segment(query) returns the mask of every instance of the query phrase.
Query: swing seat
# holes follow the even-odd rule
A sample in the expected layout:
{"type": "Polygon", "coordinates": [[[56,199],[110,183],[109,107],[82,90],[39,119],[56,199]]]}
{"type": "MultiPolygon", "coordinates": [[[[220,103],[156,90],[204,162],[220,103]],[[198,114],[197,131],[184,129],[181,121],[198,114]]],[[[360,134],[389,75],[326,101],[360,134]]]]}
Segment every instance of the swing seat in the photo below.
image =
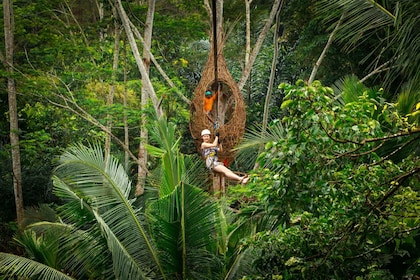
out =
{"type": "MultiPolygon", "coordinates": [[[[235,81],[229,72],[222,52],[218,53],[217,58],[217,82],[215,79],[215,69],[214,48],[212,44],[207,62],[203,70],[202,76],[195,90],[190,109],[190,131],[199,153],[201,152],[201,130],[208,129],[214,134],[216,130],[220,133],[223,146],[223,151],[219,153],[219,160],[228,164],[232,162],[234,155],[232,150],[239,142],[242,138],[245,130],[246,114],[245,104],[242,95],[235,81]],[[221,99],[224,104],[219,104],[215,102],[214,106],[223,106],[223,112],[219,112],[215,111],[216,117],[215,123],[211,123],[204,109],[204,98],[205,92],[215,83],[222,83],[223,87],[222,91],[223,95],[221,99]],[[218,127],[213,124],[218,123],[218,127]]],[[[217,47],[221,50],[223,48],[217,47]]]]}

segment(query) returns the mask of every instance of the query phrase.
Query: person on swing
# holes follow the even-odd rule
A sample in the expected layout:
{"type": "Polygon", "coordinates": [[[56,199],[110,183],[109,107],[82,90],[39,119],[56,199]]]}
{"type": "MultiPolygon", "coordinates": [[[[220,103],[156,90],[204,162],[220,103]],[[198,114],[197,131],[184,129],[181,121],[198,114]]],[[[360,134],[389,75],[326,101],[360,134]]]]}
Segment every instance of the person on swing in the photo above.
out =
{"type": "Polygon", "coordinates": [[[208,129],[204,129],[201,133],[202,141],[201,148],[202,154],[205,159],[206,163],[206,167],[211,171],[218,172],[223,174],[229,179],[234,180],[242,184],[248,183],[249,179],[248,175],[243,176],[239,176],[229,169],[221,162],[218,161],[219,143],[219,133],[217,132],[215,137],[213,141],[211,141],[211,133],[208,129]]]}
{"type": "Polygon", "coordinates": [[[214,82],[209,89],[208,88],[204,94],[203,103],[204,101],[204,110],[207,117],[211,122],[213,124],[215,124],[215,119],[214,121],[212,113],[213,109],[213,106],[218,96],[219,92],[221,92],[222,84],[218,82],[214,82]]]}
{"type": "Polygon", "coordinates": [[[208,114],[212,111],[213,105],[217,97],[217,90],[214,94],[212,91],[213,90],[208,90],[205,92],[204,105],[204,110],[206,114],[208,114]]]}

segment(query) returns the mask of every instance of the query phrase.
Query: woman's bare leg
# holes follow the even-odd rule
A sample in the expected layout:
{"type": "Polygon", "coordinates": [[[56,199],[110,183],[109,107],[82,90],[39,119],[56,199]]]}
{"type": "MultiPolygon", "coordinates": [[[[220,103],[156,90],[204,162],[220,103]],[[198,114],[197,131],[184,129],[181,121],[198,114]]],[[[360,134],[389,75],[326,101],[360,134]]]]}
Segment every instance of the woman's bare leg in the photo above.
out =
{"type": "Polygon", "coordinates": [[[224,174],[227,178],[238,181],[238,182],[247,183],[249,179],[247,176],[242,176],[244,177],[239,176],[223,165],[218,165],[213,168],[214,171],[224,174]]]}

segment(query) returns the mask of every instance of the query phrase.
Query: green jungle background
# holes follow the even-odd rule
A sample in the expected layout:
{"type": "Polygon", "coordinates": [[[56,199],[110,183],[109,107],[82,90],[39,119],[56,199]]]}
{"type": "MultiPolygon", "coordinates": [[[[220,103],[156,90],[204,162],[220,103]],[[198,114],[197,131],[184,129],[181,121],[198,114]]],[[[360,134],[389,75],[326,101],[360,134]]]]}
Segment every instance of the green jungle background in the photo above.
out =
{"type": "Polygon", "coordinates": [[[110,0],[3,0],[2,8],[0,92],[0,279],[359,279],[420,279],[420,140],[420,2],[416,0],[274,0],[216,1],[224,9],[220,19],[224,36],[223,53],[230,73],[239,86],[246,106],[245,134],[235,149],[235,159],[228,168],[252,178],[246,186],[226,181],[227,192],[221,194],[211,191],[212,177],[201,160],[190,132],[190,104],[212,46],[212,2],[199,0],[110,0]],[[17,136],[19,145],[12,145],[11,139],[17,136]]]}

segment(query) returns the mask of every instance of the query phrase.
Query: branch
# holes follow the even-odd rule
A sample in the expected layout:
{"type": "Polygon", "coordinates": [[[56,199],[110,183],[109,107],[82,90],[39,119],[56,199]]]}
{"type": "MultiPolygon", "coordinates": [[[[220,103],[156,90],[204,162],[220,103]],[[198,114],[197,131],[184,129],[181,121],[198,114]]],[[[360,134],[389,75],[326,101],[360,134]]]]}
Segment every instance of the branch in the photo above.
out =
{"type": "Polygon", "coordinates": [[[176,89],[176,93],[181,97],[181,99],[189,105],[191,104],[191,102],[188,98],[184,96],[180,90],[178,90],[178,89],[172,81],[167,75],[155,58],[150,49],[144,44],[144,40],[140,33],[133,23],[130,21],[129,23],[131,28],[136,36],[144,46],[144,50],[149,54],[152,61],[158,70],[159,72],[167,82],[172,88],[176,89]]]}
{"type": "Polygon", "coordinates": [[[418,141],[419,137],[416,137],[408,141],[399,147],[395,150],[393,151],[388,155],[384,157],[380,160],[371,164],[367,165],[370,166],[376,165],[386,160],[392,156],[394,155],[401,150],[406,146],[411,143],[415,141],[418,141]]]}
{"type": "Polygon", "coordinates": [[[263,42],[274,19],[280,6],[280,5],[283,1],[279,0],[275,0],[272,9],[264,27],[263,28],[258,38],[248,63],[245,67],[242,73],[242,76],[238,84],[239,89],[242,90],[250,74],[250,71],[263,42]]]}
{"type": "Polygon", "coordinates": [[[406,136],[418,133],[420,133],[420,127],[415,127],[410,130],[397,133],[387,136],[374,138],[366,139],[361,142],[362,145],[369,142],[383,141],[387,141],[397,137],[406,136]]]}
{"type": "Polygon", "coordinates": [[[364,256],[373,252],[391,242],[395,239],[401,234],[406,233],[420,229],[420,226],[416,226],[408,230],[404,230],[403,232],[400,232],[393,236],[388,239],[382,243],[374,247],[367,251],[357,255],[349,258],[350,259],[355,259],[364,256]]]}
{"type": "Polygon", "coordinates": [[[360,145],[355,149],[354,150],[339,154],[340,153],[336,153],[337,157],[335,158],[341,158],[339,157],[347,156],[347,155],[352,158],[356,158],[361,156],[370,154],[381,148],[384,144],[384,142],[381,143],[381,144],[376,147],[372,148],[371,150],[367,151],[358,154],[354,154],[364,146],[360,145]]]}
{"type": "Polygon", "coordinates": [[[384,196],[375,206],[375,208],[379,208],[382,204],[385,201],[395,193],[401,187],[401,183],[409,177],[419,172],[420,172],[420,166],[419,166],[397,177],[395,177],[389,181],[390,183],[395,182],[394,187],[390,190],[384,196]]]}
{"type": "Polygon", "coordinates": [[[362,144],[361,143],[350,140],[342,140],[334,137],[330,134],[329,133],[322,123],[319,123],[321,127],[330,139],[334,141],[334,142],[343,143],[343,144],[346,143],[350,143],[358,145],[364,145],[362,144]]]}
{"type": "MultiPolygon", "coordinates": [[[[63,81],[56,77],[54,78],[57,79],[62,83],[71,97],[71,99],[65,96],[58,94],[54,95],[58,97],[64,101],[64,104],[58,103],[51,100],[47,98],[50,103],[59,107],[64,108],[74,113],[99,128],[106,133],[112,137],[129,155],[135,162],[138,162],[138,158],[130,151],[128,146],[117,137],[104,125],[99,122],[99,121],[77,104],[70,89],[63,81]],[[75,109],[68,104],[70,104],[77,109],[75,109]]],[[[54,86],[57,88],[56,84],[53,82],[54,86]]]]}
{"type": "Polygon", "coordinates": [[[334,37],[345,16],[345,13],[342,13],[342,14],[334,29],[330,35],[328,39],[327,43],[324,48],[320,56],[315,64],[309,79],[308,82],[309,85],[313,82],[318,69],[321,63],[324,58],[327,51],[332,43],[334,37]]]}
{"type": "Polygon", "coordinates": [[[352,140],[344,140],[333,137],[327,130],[322,123],[319,123],[321,127],[330,139],[331,139],[336,142],[341,143],[350,143],[358,145],[363,145],[370,142],[385,141],[386,141],[399,137],[406,136],[418,133],[420,133],[420,127],[415,127],[410,130],[405,131],[386,136],[367,139],[362,140],[361,142],[357,142],[352,140]]]}
{"type": "Polygon", "coordinates": [[[376,68],[371,72],[366,75],[366,76],[359,80],[361,81],[358,82],[362,83],[372,76],[379,73],[389,70],[396,67],[385,67],[391,63],[391,61],[388,61],[384,63],[383,64],[376,68]]]}
{"type": "Polygon", "coordinates": [[[133,54],[140,72],[146,83],[143,87],[145,87],[149,93],[157,115],[159,119],[163,114],[161,107],[159,106],[159,102],[157,96],[143,62],[140,55],[133,33],[132,29],[130,27],[130,21],[122,5],[121,0],[117,0],[117,9],[124,27],[133,54]]]}

